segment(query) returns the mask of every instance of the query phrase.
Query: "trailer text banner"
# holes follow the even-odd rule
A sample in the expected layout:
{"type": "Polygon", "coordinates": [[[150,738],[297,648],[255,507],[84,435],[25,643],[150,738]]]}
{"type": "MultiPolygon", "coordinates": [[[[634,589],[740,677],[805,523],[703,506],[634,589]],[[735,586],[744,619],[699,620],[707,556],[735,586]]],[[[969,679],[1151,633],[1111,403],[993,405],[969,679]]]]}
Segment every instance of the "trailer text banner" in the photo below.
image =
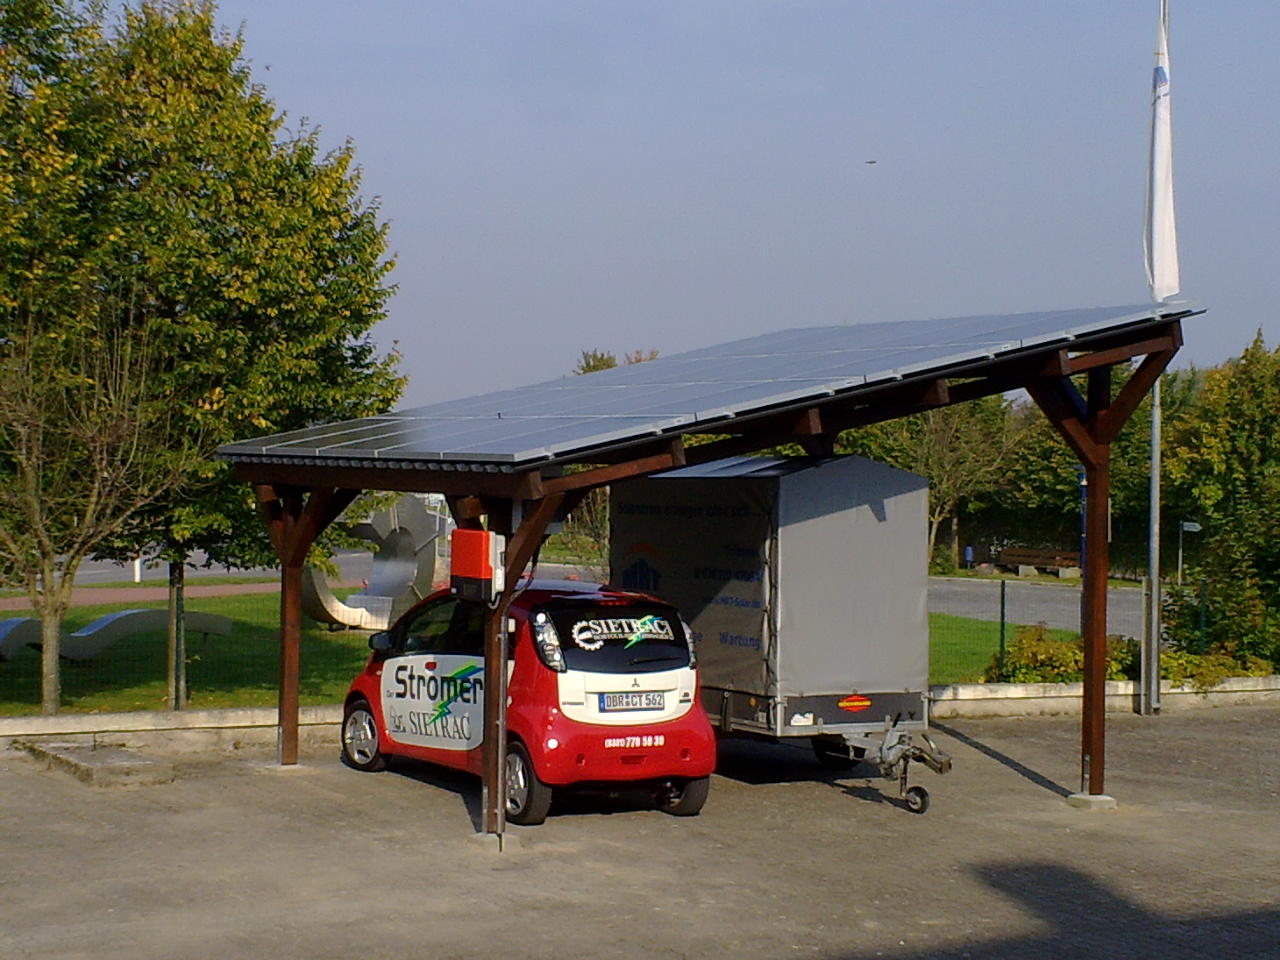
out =
{"type": "Polygon", "coordinates": [[[927,481],[918,476],[858,457],[826,459],[735,458],[614,486],[611,563],[615,582],[629,588],[651,590],[675,604],[694,627],[703,686],[771,698],[866,692],[924,692],[927,683],[926,554],[927,481]]]}
{"type": "Polygon", "coordinates": [[[777,657],[771,649],[769,558],[775,548],[775,492],[769,479],[740,478],[730,485],[706,480],[679,482],[643,479],[617,485],[613,490],[611,543],[613,582],[625,588],[651,592],[675,604],[693,628],[702,681],[726,689],[772,694],[777,681],[771,668],[777,657]]]}

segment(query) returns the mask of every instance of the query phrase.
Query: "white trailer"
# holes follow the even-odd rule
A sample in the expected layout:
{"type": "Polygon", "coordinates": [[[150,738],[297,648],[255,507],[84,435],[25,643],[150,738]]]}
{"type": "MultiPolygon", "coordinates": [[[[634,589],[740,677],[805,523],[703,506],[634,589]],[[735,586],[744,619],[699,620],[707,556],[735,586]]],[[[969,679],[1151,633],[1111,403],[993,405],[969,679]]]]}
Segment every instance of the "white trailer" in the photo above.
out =
{"type": "Polygon", "coordinates": [[[737,457],[614,485],[611,495],[611,572],[614,585],[654,593],[673,603],[690,622],[696,641],[704,707],[722,733],[811,740],[820,759],[833,764],[864,757],[899,779],[903,799],[916,811],[928,805],[925,790],[905,785],[907,764],[916,759],[943,773],[951,761],[927,738],[928,623],[927,618],[927,479],[858,456],[822,459],[737,457]]]}

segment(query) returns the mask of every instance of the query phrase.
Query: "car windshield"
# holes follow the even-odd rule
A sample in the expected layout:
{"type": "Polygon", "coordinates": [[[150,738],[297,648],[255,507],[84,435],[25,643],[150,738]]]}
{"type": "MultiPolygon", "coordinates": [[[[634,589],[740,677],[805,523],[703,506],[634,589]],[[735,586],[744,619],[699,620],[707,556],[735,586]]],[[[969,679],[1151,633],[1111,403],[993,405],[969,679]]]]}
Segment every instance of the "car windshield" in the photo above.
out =
{"type": "Polygon", "coordinates": [[[635,673],[667,670],[689,666],[690,656],[681,622],[673,609],[656,604],[630,604],[626,605],[579,605],[550,607],[546,610],[556,630],[566,669],[608,673],[635,673]]]}

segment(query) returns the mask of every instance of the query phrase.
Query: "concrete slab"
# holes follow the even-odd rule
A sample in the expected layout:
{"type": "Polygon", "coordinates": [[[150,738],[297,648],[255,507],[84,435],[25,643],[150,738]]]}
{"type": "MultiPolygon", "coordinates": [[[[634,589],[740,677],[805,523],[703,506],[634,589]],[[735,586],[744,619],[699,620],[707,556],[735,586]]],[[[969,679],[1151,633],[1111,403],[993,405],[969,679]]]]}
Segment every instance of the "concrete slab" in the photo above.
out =
{"type": "Polygon", "coordinates": [[[1069,806],[1090,811],[1116,810],[1118,806],[1117,801],[1109,795],[1102,794],[1073,793],[1066,798],[1066,802],[1069,806]]]}
{"type": "Polygon", "coordinates": [[[19,740],[13,745],[51,768],[67,772],[83,783],[99,787],[134,786],[168,783],[174,779],[175,769],[172,760],[146,756],[117,745],[91,743],[30,740],[19,740]]]}

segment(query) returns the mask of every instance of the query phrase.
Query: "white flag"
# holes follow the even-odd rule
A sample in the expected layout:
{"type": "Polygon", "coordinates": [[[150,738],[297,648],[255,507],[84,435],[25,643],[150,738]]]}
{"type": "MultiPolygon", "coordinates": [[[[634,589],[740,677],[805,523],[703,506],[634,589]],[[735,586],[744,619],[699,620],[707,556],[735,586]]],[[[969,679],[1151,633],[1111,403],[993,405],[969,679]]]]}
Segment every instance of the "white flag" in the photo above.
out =
{"type": "Polygon", "coordinates": [[[1172,142],[1170,108],[1170,78],[1168,48],[1168,0],[1161,0],[1154,74],[1145,242],[1146,264],[1152,299],[1162,302],[1180,291],[1172,170],[1172,142]]]}

